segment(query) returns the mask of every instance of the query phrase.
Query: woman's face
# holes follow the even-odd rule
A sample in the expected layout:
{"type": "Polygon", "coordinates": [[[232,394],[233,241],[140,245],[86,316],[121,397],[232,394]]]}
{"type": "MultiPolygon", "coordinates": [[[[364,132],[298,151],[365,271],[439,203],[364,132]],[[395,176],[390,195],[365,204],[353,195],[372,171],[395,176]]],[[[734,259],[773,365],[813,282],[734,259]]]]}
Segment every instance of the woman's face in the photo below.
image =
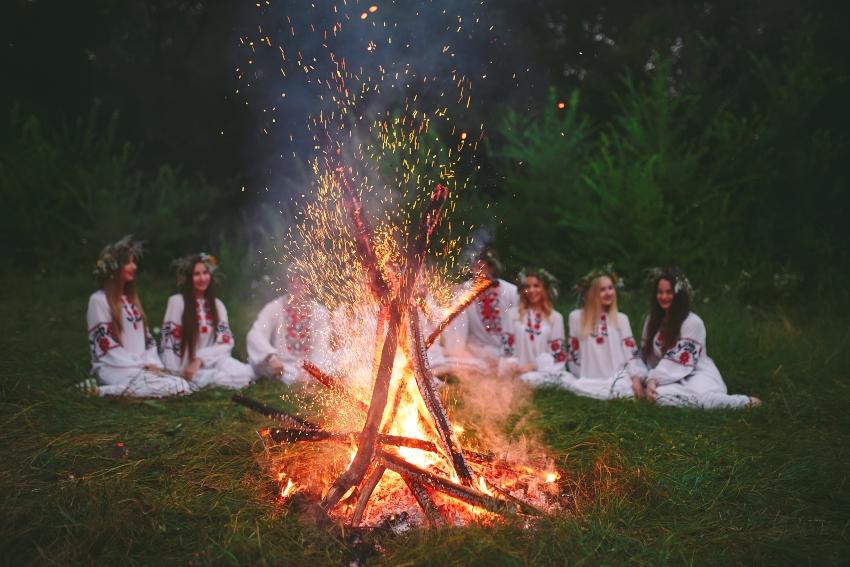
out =
{"type": "Polygon", "coordinates": [[[134,281],[137,268],[136,260],[134,256],[130,256],[127,262],[122,266],[120,270],[120,274],[121,282],[125,284],[134,281]]]}
{"type": "Polygon", "coordinates": [[[606,309],[612,306],[616,298],[616,291],[612,280],[607,276],[601,276],[599,282],[599,294],[601,306],[606,309]]]}
{"type": "Polygon", "coordinates": [[[197,262],[194,267],[192,273],[192,280],[193,288],[198,294],[202,294],[206,291],[210,284],[211,278],[210,272],[204,262],[197,262]]]}
{"type": "Polygon", "coordinates": [[[669,310],[674,298],[674,293],[672,283],[665,279],[660,279],[657,285],[656,294],[656,299],[660,307],[665,311],[669,310]]]}
{"type": "Polygon", "coordinates": [[[524,287],[524,292],[530,306],[535,306],[541,304],[546,292],[542,282],[540,279],[534,276],[527,276],[524,287]]]}

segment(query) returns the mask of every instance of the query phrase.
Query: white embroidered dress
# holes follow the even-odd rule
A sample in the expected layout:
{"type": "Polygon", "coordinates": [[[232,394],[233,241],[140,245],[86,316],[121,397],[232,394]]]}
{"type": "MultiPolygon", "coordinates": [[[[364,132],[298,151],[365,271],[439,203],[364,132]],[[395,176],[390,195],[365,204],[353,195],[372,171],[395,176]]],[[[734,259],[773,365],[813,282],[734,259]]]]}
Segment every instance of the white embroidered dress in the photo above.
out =
{"type": "Polygon", "coordinates": [[[553,310],[548,316],[535,309],[529,309],[521,315],[518,309],[512,309],[510,327],[503,337],[504,354],[514,358],[503,366],[514,367],[533,366],[533,370],[521,374],[520,378],[531,386],[543,386],[562,385],[564,381],[573,379],[566,370],[567,355],[565,341],[564,317],[558,312],[553,310]]]}
{"type": "MultiPolygon", "coordinates": [[[[653,338],[653,356],[647,362],[649,369],[647,380],[657,380],[657,404],[662,405],[697,407],[707,409],[742,408],[749,405],[750,399],[745,395],[729,395],[725,384],[717,368],[708,355],[706,347],[706,330],[703,321],[695,313],[690,313],[682,324],[679,339],[672,348],[664,351],[664,339],[659,331],[653,338]]],[[[645,322],[642,340],[643,345],[648,340],[645,322]]]]}
{"type": "Polygon", "coordinates": [[[601,399],[607,399],[633,396],[631,377],[636,376],[642,378],[646,376],[647,370],[641,358],[637,342],[633,336],[628,318],[625,314],[616,312],[617,325],[610,323],[608,314],[602,314],[587,337],[580,339],[582,310],[573,310],[569,316],[569,337],[568,346],[569,370],[576,380],[565,382],[564,387],[578,395],[601,399]]]}
{"type": "Polygon", "coordinates": [[[328,334],[327,311],[317,303],[297,304],[290,302],[289,295],[283,295],[265,305],[258,315],[247,336],[248,359],[258,375],[279,379],[288,384],[309,379],[302,366],[304,360],[308,360],[318,365],[323,371],[333,371],[323,364],[328,334]],[[270,355],[274,355],[282,361],[284,369],[282,376],[275,377],[268,363],[270,355]]]}
{"type": "Polygon", "coordinates": [[[441,361],[446,371],[487,373],[495,371],[503,354],[503,339],[510,326],[510,311],[518,306],[518,293],[515,285],[500,279],[497,283],[482,294],[458,316],[444,333],[441,342],[445,360],[441,361]]]}
{"type": "MultiPolygon", "coordinates": [[[[229,324],[228,316],[225,306],[219,299],[215,300],[219,320],[217,328],[213,328],[213,318],[206,298],[196,299],[196,307],[198,330],[195,347],[195,357],[201,361],[202,365],[189,382],[194,391],[207,386],[214,386],[235,389],[247,387],[255,377],[250,366],[231,357],[234,340],[229,324]]],[[[182,357],[180,353],[184,334],[182,320],[185,305],[182,294],[176,294],[169,297],[162,327],[161,352],[166,368],[175,373],[182,373],[190,362],[187,348],[182,357]]]]}
{"type": "Polygon", "coordinates": [[[163,365],[157,353],[156,344],[145,326],[138,308],[125,297],[121,299],[122,323],[121,341],[119,342],[113,328],[112,318],[105,292],[101,289],[90,296],[87,312],[88,337],[92,364],[91,373],[98,378],[100,395],[118,395],[138,397],[160,397],[189,393],[189,384],[180,377],[146,370],[145,366],[162,369],[163,365]]]}

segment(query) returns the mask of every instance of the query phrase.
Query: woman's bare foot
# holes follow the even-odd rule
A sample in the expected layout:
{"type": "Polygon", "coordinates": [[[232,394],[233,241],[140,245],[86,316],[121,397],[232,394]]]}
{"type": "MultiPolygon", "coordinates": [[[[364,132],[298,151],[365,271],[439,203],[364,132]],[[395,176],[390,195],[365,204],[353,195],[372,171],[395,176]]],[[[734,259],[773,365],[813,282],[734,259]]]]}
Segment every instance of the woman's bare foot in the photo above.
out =
{"type": "Polygon", "coordinates": [[[754,396],[749,396],[749,400],[748,407],[751,408],[759,407],[763,405],[763,403],[761,399],[754,396]]]}

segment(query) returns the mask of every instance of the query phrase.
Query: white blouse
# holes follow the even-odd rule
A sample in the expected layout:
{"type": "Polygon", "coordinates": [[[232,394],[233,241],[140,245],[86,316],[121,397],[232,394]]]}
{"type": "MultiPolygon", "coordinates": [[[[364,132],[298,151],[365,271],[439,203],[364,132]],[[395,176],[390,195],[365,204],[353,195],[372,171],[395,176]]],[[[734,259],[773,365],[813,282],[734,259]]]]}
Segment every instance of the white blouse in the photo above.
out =
{"type": "Polygon", "coordinates": [[[582,310],[573,310],[569,316],[569,370],[577,378],[591,378],[596,379],[611,378],[625,369],[629,376],[645,376],[647,371],[640,357],[640,351],[631,331],[629,319],[625,314],[616,312],[617,325],[610,324],[609,316],[603,313],[587,337],[583,339],[580,338],[582,310]]]}
{"type": "Polygon", "coordinates": [[[265,305],[258,315],[247,336],[247,347],[249,362],[256,367],[264,363],[270,355],[275,354],[283,363],[285,367],[299,367],[305,359],[314,360],[314,356],[322,354],[326,347],[328,319],[327,311],[315,302],[300,305],[292,304],[286,294],[265,305]]]}
{"type": "MultiPolygon", "coordinates": [[[[705,325],[701,318],[694,313],[690,313],[681,325],[680,337],[670,349],[664,349],[664,338],[660,329],[653,338],[653,355],[646,362],[651,369],[646,380],[657,380],[659,386],[678,382],[697,372],[708,374],[722,383],[722,379],[715,365],[708,355],[706,348],[706,330],[705,325]]],[[[643,341],[650,340],[646,335],[646,325],[647,321],[644,326],[643,341]]]]}
{"type": "Polygon", "coordinates": [[[567,361],[567,357],[563,316],[558,312],[553,310],[548,317],[541,312],[530,308],[521,316],[518,309],[511,309],[510,330],[504,334],[502,342],[505,356],[515,356],[520,367],[530,364],[534,365],[534,371],[551,373],[563,371],[567,361]]]}
{"type": "Polygon", "coordinates": [[[125,368],[142,368],[148,364],[159,368],[163,366],[157,354],[156,344],[145,325],[139,309],[123,295],[121,299],[122,325],[120,343],[113,329],[112,317],[105,292],[100,289],[90,296],[87,312],[88,335],[92,367],[92,374],[97,374],[102,367],[125,368]]]}
{"type": "MultiPolygon", "coordinates": [[[[201,361],[204,367],[214,367],[221,359],[230,357],[235,343],[229,324],[228,315],[224,304],[216,297],[215,304],[219,319],[218,324],[214,329],[212,313],[205,298],[195,299],[198,327],[195,349],[195,357],[201,361]]],[[[168,369],[175,372],[180,372],[191,362],[185,354],[188,354],[188,348],[181,359],[180,353],[183,336],[182,318],[185,306],[182,294],[176,294],[169,297],[161,332],[161,348],[163,361],[168,369]]]]}

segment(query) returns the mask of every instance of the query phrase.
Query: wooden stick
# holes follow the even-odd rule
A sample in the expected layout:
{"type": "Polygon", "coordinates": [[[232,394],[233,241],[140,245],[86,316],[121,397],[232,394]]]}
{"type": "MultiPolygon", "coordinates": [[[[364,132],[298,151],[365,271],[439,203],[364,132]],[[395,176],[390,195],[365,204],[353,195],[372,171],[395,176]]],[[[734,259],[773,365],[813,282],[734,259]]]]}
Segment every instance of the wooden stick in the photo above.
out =
{"type": "Polygon", "coordinates": [[[357,398],[347,390],[343,384],[341,379],[337,377],[324,372],[311,362],[305,359],[302,365],[305,371],[327,388],[345,399],[349,403],[355,406],[365,414],[368,410],[368,406],[362,401],[357,398]]]}
{"type": "Polygon", "coordinates": [[[372,494],[383,475],[386,469],[386,467],[378,463],[364,483],[359,496],[357,502],[352,518],[352,526],[358,526],[362,520],[362,518],[372,494]]]}
{"type": "Polygon", "coordinates": [[[409,307],[407,320],[409,327],[408,337],[409,343],[409,353],[417,385],[427,408],[433,419],[437,430],[438,436],[446,453],[450,457],[451,463],[462,483],[467,486],[473,486],[473,475],[464,457],[463,452],[450,425],[441,401],[434,387],[434,380],[433,375],[428,365],[418,314],[415,307],[409,307]]]}
{"type": "Polygon", "coordinates": [[[500,514],[514,514],[520,512],[520,507],[512,502],[508,502],[480,492],[470,487],[458,484],[450,480],[437,476],[406,461],[400,457],[382,450],[379,454],[379,462],[388,468],[402,475],[406,475],[417,482],[472,505],[500,514]]]}
{"type": "Polygon", "coordinates": [[[402,474],[402,478],[411,492],[419,505],[425,514],[431,528],[438,528],[446,526],[446,522],[426,487],[412,479],[410,476],[402,474]]]}
{"type": "Polygon", "coordinates": [[[236,403],[282,423],[285,427],[302,430],[317,430],[321,429],[319,425],[270,406],[258,401],[235,393],[230,399],[236,403]]]}
{"type": "Polygon", "coordinates": [[[473,282],[471,289],[464,294],[446,318],[442,320],[428,337],[425,342],[426,349],[431,347],[437,339],[454,320],[458,316],[482,294],[487,290],[497,284],[498,280],[477,276],[473,282]]]}

